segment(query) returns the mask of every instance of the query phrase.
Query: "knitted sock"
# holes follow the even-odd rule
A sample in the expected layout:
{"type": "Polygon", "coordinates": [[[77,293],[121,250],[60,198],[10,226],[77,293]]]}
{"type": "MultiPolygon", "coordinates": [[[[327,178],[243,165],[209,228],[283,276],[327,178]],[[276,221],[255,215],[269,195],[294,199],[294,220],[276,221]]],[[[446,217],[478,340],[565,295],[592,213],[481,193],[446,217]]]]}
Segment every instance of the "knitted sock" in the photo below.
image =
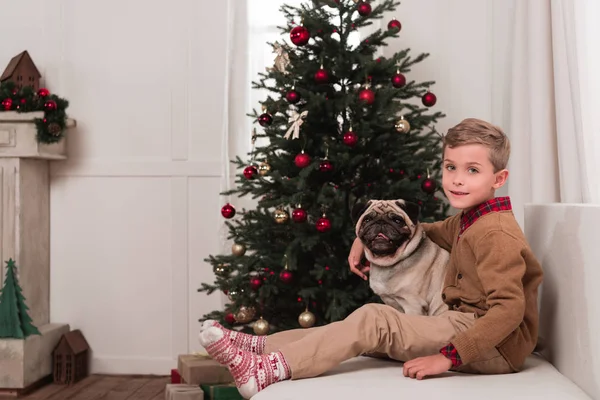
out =
{"type": "Polygon", "coordinates": [[[223,331],[226,337],[230,340],[234,347],[257,354],[263,354],[266,340],[266,336],[257,336],[231,330],[224,327],[216,321],[212,320],[205,320],[201,326],[200,333],[201,333],[211,327],[215,327],[223,331]]]}
{"type": "Polygon", "coordinates": [[[213,326],[205,330],[200,334],[199,338],[202,345],[213,358],[220,363],[228,367],[240,393],[245,399],[249,399],[257,393],[272,384],[287,379],[291,378],[291,372],[289,367],[281,352],[270,353],[259,355],[236,348],[226,336],[224,332],[218,328],[213,326]]]}

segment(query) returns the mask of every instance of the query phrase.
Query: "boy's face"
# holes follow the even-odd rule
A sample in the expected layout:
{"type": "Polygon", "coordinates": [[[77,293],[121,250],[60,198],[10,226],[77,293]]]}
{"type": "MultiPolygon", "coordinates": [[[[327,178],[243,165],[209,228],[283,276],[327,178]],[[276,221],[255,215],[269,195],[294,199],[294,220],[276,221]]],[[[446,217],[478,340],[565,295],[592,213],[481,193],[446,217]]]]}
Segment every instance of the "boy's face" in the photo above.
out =
{"type": "Polygon", "coordinates": [[[444,154],[442,185],[445,193],[451,205],[456,209],[467,210],[495,197],[495,190],[503,186],[509,173],[506,169],[496,172],[490,160],[488,148],[480,144],[469,144],[452,148],[446,147],[444,154]]]}

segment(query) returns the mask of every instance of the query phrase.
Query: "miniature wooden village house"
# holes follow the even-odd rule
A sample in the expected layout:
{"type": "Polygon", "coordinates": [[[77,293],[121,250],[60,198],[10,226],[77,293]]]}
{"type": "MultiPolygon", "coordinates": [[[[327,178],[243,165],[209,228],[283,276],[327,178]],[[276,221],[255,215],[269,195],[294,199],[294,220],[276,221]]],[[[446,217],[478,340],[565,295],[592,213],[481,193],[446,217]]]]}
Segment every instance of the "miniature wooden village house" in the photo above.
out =
{"type": "Polygon", "coordinates": [[[36,93],[39,88],[39,82],[41,75],[38,70],[28,52],[24,50],[23,52],[12,58],[0,78],[0,82],[11,81],[15,83],[19,89],[21,89],[26,86],[31,86],[36,93]]]}
{"type": "Polygon", "coordinates": [[[53,352],[54,368],[53,374],[55,383],[68,384],[72,384],[86,377],[88,373],[89,351],[89,346],[86,340],[80,330],[75,330],[63,335],[53,352]]]}

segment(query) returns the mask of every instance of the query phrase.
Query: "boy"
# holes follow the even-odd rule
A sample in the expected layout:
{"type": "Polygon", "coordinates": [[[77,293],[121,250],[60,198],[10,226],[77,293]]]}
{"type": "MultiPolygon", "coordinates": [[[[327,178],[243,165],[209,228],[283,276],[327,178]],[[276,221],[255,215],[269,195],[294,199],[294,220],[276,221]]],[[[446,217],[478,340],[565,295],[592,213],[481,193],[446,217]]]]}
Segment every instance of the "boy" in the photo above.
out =
{"type": "MultiPolygon", "coordinates": [[[[427,234],[437,244],[451,252],[442,293],[449,310],[438,316],[423,316],[407,315],[381,304],[368,304],[355,311],[343,321],[312,329],[286,331],[263,338],[229,331],[213,321],[205,321],[199,340],[213,358],[229,367],[241,394],[248,398],[273,383],[286,379],[314,377],[355,356],[371,353],[382,353],[395,360],[404,361],[403,372],[405,376],[418,379],[443,373],[449,369],[472,373],[498,374],[518,371],[536,344],[538,329],[537,291],[542,279],[542,271],[512,213],[509,197],[495,198],[495,191],[504,185],[508,176],[507,166],[510,150],[509,140],[499,128],[481,120],[466,119],[450,130],[444,139],[442,187],[451,205],[463,211],[443,221],[423,225],[427,234]]],[[[358,238],[353,244],[349,259],[351,271],[366,279],[367,268],[357,268],[364,249],[358,238]]]]}

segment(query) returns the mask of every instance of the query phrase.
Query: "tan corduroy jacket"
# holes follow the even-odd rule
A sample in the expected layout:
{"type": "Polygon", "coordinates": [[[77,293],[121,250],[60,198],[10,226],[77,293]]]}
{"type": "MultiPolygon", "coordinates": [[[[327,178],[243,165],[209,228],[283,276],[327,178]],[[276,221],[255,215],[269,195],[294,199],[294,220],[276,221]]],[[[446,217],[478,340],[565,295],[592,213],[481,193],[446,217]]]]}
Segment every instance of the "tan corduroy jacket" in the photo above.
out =
{"type": "Polygon", "coordinates": [[[511,211],[496,211],[481,216],[458,237],[460,225],[461,213],[438,222],[422,224],[432,241],[451,252],[442,297],[452,310],[475,314],[477,318],[473,327],[457,335],[452,341],[464,365],[479,360],[486,351],[496,347],[514,370],[518,372],[527,357],[534,350],[538,335],[538,310],[537,306],[538,288],[542,280],[543,272],[511,211]]]}

